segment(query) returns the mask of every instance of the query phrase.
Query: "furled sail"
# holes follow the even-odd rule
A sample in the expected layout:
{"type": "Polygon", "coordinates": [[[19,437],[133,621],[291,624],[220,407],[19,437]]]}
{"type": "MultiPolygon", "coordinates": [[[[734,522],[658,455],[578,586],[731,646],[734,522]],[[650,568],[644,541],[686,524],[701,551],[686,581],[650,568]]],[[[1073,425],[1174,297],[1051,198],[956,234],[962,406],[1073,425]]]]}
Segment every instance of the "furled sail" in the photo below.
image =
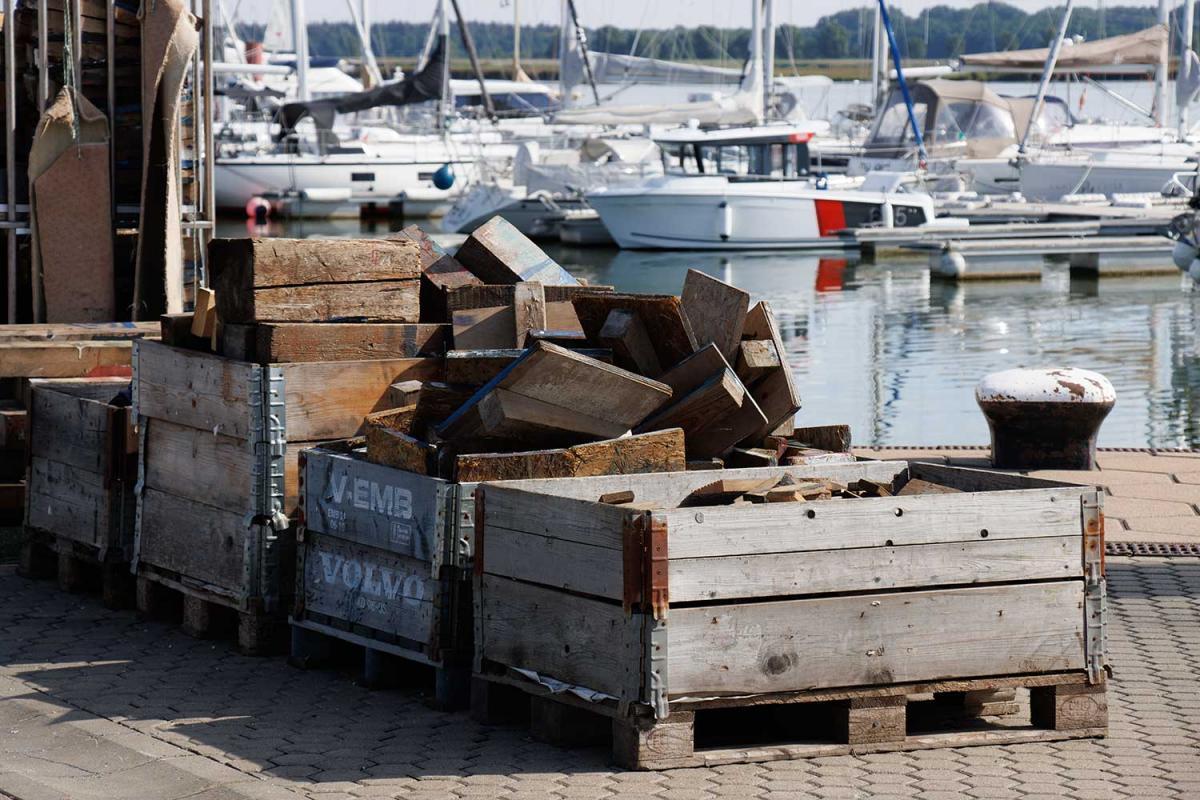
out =
{"type": "Polygon", "coordinates": [[[264,31],[263,46],[270,53],[295,52],[294,29],[290,0],[274,0],[269,18],[264,31]]]}
{"type": "Polygon", "coordinates": [[[445,63],[445,37],[439,37],[437,45],[423,68],[404,80],[380,85],[370,90],[304,102],[294,102],[283,105],[276,118],[281,127],[278,138],[282,140],[294,131],[297,124],[306,117],[311,117],[319,131],[328,131],[332,129],[336,115],[390,106],[400,106],[440,99],[442,94],[445,63]]]}

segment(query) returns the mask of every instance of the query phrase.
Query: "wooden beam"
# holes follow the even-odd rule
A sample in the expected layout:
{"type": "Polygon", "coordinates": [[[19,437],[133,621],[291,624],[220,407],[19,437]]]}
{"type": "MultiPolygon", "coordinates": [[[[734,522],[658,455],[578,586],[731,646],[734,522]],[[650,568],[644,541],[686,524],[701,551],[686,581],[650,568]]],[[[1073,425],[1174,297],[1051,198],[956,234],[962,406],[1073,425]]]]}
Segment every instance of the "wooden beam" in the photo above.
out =
{"type": "Polygon", "coordinates": [[[515,320],[514,331],[516,347],[521,348],[525,347],[528,333],[533,330],[540,330],[546,328],[546,300],[542,284],[535,282],[520,282],[515,285],[513,306],[515,320]]]}
{"type": "Polygon", "coordinates": [[[578,445],[568,448],[501,454],[496,453],[461,455],[456,458],[455,479],[460,482],[476,482],[521,479],[595,476],[600,475],[682,471],[685,467],[683,430],[671,429],[652,433],[578,445]]]}
{"type": "Polygon", "coordinates": [[[743,340],[737,349],[736,370],[739,377],[747,386],[751,386],[758,381],[783,365],[775,348],[774,342],[769,340],[743,340]]]}
{"type": "Polygon", "coordinates": [[[721,456],[743,440],[761,429],[767,420],[734,372],[727,368],[712,377],[706,382],[640,425],[636,431],[643,432],[677,426],[685,431],[687,442],[687,454],[690,460],[721,456]]]}
{"type": "Polygon", "coordinates": [[[747,315],[743,331],[743,338],[755,340],[769,340],[773,342],[781,362],[780,367],[761,378],[750,388],[756,402],[762,410],[767,420],[760,435],[765,435],[783,426],[791,424],[795,414],[801,408],[800,400],[777,323],[768,303],[764,300],[754,306],[747,315]]]}
{"type": "Polygon", "coordinates": [[[132,340],[119,341],[11,341],[0,344],[0,378],[27,378],[31,377],[56,378],[85,377],[90,375],[113,374],[111,367],[129,368],[132,350],[132,340]]]}
{"type": "MultiPolygon", "coordinates": [[[[446,353],[446,382],[453,384],[475,386],[482,386],[494,378],[514,361],[525,355],[525,349],[506,348],[504,349],[452,350],[446,353]]],[[[606,363],[612,363],[612,352],[607,349],[575,349],[573,351],[606,363]]]]}
{"type": "Polygon", "coordinates": [[[302,362],[389,359],[440,355],[445,351],[450,335],[449,326],[434,324],[384,323],[285,323],[273,322],[247,326],[235,326],[224,322],[221,351],[225,356],[262,364],[302,362]],[[249,341],[245,338],[249,326],[249,341]]]}
{"type": "Polygon", "coordinates": [[[421,322],[436,323],[449,323],[451,319],[447,305],[447,290],[469,285],[478,285],[482,283],[416,225],[409,225],[393,236],[415,242],[418,248],[421,268],[421,283],[420,292],[421,322]]]}
{"type": "Polygon", "coordinates": [[[524,281],[534,281],[547,284],[578,285],[577,281],[535,244],[504,218],[497,215],[474,231],[458,249],[456,259],[472,273],[488,284],[513,284],[524,281]]]}
{"type": "Polygon", "coordinates": [[[208,339],[212,337],[215,326],[217,314],[215,307],[215,291],[200,286],[195,293],[194,308],[190,331],[193,336],[203,339],[208,339]]]}
{"type": "Polygon", "coordinates": [[[750,295],[746,292],[698,270],[688,269],[681,297],[683,309],[695,335],[697,345],[716,344],[725,358],[732,363],[736,360],[738,347],[749,307],[750,295]]]}
{"type": "Polygon", "coordinates": [[[626,309],[614,309],[610,313],[598,335],[599,343],[612,349],[614,360],[621,367],[652,378],[658,378],[662,372],[662,367],[646,328],[640,317],[626,309]]]}
{"type": "Polygon", "coordinates": [[[613,309],[624,309],[639,317],[645,327],[662,367],[668,369],[697,351],[696,338],[683,312],[680,299],[672,295],[648,295],[604,293],[583,295],[574,299],[574,308],[584,333],[593,341],[598,341],[602,329],[613,309]]]}

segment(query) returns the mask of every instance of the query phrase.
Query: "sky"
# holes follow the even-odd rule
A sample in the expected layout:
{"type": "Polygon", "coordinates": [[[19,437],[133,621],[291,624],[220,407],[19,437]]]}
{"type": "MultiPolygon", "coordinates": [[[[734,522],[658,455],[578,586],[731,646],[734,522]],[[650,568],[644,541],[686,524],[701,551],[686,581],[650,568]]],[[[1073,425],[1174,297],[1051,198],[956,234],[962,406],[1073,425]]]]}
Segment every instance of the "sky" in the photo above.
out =
{"type": "MultiPolygon", "coordinates": [[[[683,23],[690,26],[708,24],[720,27],[749,27],[750,3],[734,0],[575,0],[579,15],[587,26],[611,25],[633,28],[664,28],[683,23]]],[[[464,16],[471,20],[510,22],[513,18],[513,3],[518,1],[523,24],[542,22],[559,24],[561,0],[459,0],[464,16]]],[[[810,25],[822,16],[836,11],[865,5],[864,0],[776,0],[776,17],[782,23],[810,25]]],[[[431,18],[436,0],[368,0],[371,18],[376,21],[392,20],[425,21],[431,18]]],[[[222,0],[227,10],[243,21],[264,21],[269,12],[272,0],[222,0]]],[[[307,0],[306,7],[310,20],[348,20],[347,0],[307,0]]],[[[978,0],[942,0],[935,2],[920,0],[891,0],[889,6],[914,15],[924,8],[936,5],[969,6],[978,0]]],[[[1062,5],[1061,0],[1003,0],[1028,11],[1062,5]]],[[[1108,5],[1152,5],[1148,0],[1105,0],[1108,5]]],[[[1080,5],[1094,5],[1099,0],[1081,0],[1080,5]]]]}

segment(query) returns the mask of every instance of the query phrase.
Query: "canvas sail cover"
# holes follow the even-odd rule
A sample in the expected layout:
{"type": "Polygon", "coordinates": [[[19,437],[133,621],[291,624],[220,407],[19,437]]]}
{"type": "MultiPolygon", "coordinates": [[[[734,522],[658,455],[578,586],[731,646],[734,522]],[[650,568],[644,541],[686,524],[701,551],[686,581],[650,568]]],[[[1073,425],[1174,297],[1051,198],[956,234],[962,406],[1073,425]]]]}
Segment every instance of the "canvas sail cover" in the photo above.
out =
{"type": "MultiPolygon", "coordinates": [[[[1136,65],[1154,66],[1165,59],[1169,36],[1166,25],[1159,24],[1134,33],[1087,42],[1077,43],[1065,40],[1057,58],[1056,71],[1102,71],[1106,68],[1136,65]]],[[[1050,48],[1033,49],[962,55],[959,61],[963,67],[978,67],[1040,70],[1044,68],[1050,48]]]]}
{"type": "Polygon", "coordinates": [[[595,80],[600,83],[677,84],[738,84],[742,78],[742,70],[676,62],[666,60],[602,52],[588,52],[595,80]]]}
{"type": "Polygon", "coordinates": [[[369,90],[324,99],[288,103],[282,106],[276,120],[281,126],[278,138],[282,139],[292,133],[299,122],[307,117],[311,117],[319,131],[328,131],[332,129],[336,115],[389,106],[400,106],[440,99],[442,95],[445,64],[445,38],[439,36],[433,52],[423,68],[404,80],[380,85],[369,90]]]}

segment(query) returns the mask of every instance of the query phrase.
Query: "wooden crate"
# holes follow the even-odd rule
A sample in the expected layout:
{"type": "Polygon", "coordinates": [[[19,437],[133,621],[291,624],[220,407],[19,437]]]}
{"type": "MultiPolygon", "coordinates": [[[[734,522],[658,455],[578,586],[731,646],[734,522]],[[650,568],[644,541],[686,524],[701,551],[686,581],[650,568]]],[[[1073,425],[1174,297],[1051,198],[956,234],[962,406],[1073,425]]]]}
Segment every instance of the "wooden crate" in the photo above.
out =
{"type": "Polygon", "coordinates": [[[248,651],[272,650],[279,644],[271,640],[291,600],[295,559],[290,524],[298,506],[298,453],[316,443],[356,435],[365,414],[381,409],[389,385],[400,380],[433,380],[441,377],[442,359],[429,358],[257,365],[153,342],[138,342],[134,352],[134,410],[138,417],[140,446],[135,555],[140,607],[149,612],[156,601],[151,582],[183,593],[192,632],[206,633],[209,604],[230,607],[239,613],[239,643],[248,651]]]}
{"type": "Polygon", "coordinates": [[[443,707],[463,707],[468,699],[471,658],[471,606],[469,562],[473,527],[473,484],[465,485],[371,463],[365,459],[365,451],[343,443],[307,450],[302,454],[304,523],[298,532],[296,597],[292,617],[292,661],[300,666],[319,665],[328,650],[324,636],[363,646],[366,657],[364,672],[369,682],[377,682],[381,656],[395,656],[435,668],[437,704],[443,707]]]}
{"type": "MultiPolygon", "coordinates": [[[[915,693],[1030,688],[1036,725],[1051,720],[1050,730],[1011,729],[974,738],[944,739],[952,745],[1104,733],[1103,495],[1091,488],[984,471],[900,461],[744,470],[739,474],[820,476],[843,482],[864,478],[894,485],[918,478],[962,490],[955,493],[732,506],[680,507],[692,490],[732,473],[673,473],[480,486],[476,493],[475,622],[476,672],[480,678],[513,682],[520,670],[587,690],[600,700],[587,707],[612,716],[614,759],[624,767],[655,768],[830,753],[830,748],[697,750],[694,715],[722,706],[837,701],[840,715],[833,740],[842,753],[939,745],[905,735],[905,697],[915,693]],[[600,494],[632,489],[638,508],[600,504],[600,494]],[[1080,699],[1093,713],[1074,713],[1080,699]]],[[[537,693],[541,684],[522,678],[516,682],[537,693]]]]}
{"type": "Polygon", "coordinates": [[[128,401],[114,402],[120,393],[129,387],[129,379],[118,378],[60,380],[30,380],[28,485],[26,495],[26,540],[21,562],[26,572],[33,573],[42,548],[56,555],[59,584],[66,590],[80,590],[88,567],[100,568],[103,597],[108,605],[121,605],[126,597],[133,536],[137,448],[128,401]]]}

